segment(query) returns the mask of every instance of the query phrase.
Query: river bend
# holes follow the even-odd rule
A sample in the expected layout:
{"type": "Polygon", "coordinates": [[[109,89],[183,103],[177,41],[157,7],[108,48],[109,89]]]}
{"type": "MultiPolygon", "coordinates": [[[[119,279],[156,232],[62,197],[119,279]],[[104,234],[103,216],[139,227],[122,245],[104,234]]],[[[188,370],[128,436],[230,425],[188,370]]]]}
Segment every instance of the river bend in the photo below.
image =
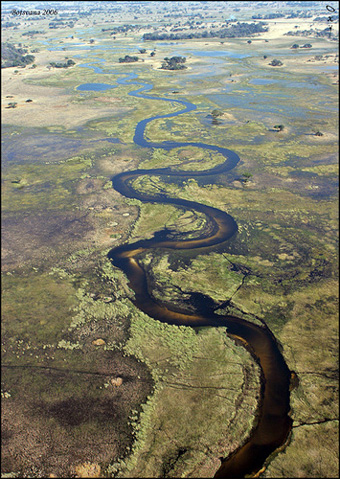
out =
{"type": "MultiPolygon", "coordinates": [[[[214,313],[208,314],[198,311],[194,314],[172,310],[152,297],[149,293],[146,273],[138,262],[138,254],[156,248],[162,248],[174,250],[193,249],[215,246],[231,238],[237,231],[237,225],[234,219],[226,213],[217,209],[197,202],[165,196],[157,196],[137,191],[132,186],[133,180],[143,175],[173,176],[187,178],[199,177],[222,173],[233,169],[239,161],[238,154],[225,148],[198,142],[185,142],[165,141],[160,143],[152,142],[145,138],[145,129],[148,123],[156,119],[172,117],[195,110],[197,106],[187,101],[146,95],[141,92],[150,91],[154,86],[134,81],[139,77],[132,73],[117,80],[117,84],[135,84],[140,87],[128,94],[137,97],[180,104],[184,107],[179,111],[144,119],[137,124],[134,136],[134,142],[141,147],[169,149],[190,145],[221,153],[226,158],[224,163],[204,171],[173,171],[169,168],[141,169],[120,173],[112,178],[112,186],[124,196],[138,199],[143,202],[167,203],[183,208],[202,212],[207,216],[212,226],[210,233],[203,235],[198,239],[176,240],[167,237],[166,231],[156,232],[153,238],[119,246],[110,250],[108,256],[114,266],[120,268],[126,275],[135,294],[134,303],[139,309],[155,319],[170,324],[198,327],[227,327],[227,334],[233,338],[239,338],[260,366],[262,378],[261,396],[257,421],[248,440],[239,448],[221,461],[221,465],[214,477],[235,479],[247,477],[258,477],[270,455],[287,441],[292,425],[290,416],[289,393],[291,374],[278,347],[275,337],[266,326],[260,326],[231,315],[221,316],[214,313]]],[[[93,69],[98,73],[104,73],[101,68],[87,64],[85,66],[93,69]]]]}

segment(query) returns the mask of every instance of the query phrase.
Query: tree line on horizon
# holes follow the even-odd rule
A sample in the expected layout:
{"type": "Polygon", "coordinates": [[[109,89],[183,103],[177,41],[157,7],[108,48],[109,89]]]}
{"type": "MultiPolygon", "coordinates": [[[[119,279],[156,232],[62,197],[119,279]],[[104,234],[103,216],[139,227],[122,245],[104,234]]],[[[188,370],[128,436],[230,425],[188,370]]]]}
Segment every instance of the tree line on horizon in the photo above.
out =
{"type": "Polygon", "coordinates": [[[237,22],[237,23],[225,28],[199,31],[192,31],[188,30],[177,33],[160,32],[146,33],[143,36],[143,40],[179,40],[183,39],[206,38],[227,38],[244,37],[260,33],[267,32],[268,28],[264,22],[254,23],[249,24],[237,22]]]}

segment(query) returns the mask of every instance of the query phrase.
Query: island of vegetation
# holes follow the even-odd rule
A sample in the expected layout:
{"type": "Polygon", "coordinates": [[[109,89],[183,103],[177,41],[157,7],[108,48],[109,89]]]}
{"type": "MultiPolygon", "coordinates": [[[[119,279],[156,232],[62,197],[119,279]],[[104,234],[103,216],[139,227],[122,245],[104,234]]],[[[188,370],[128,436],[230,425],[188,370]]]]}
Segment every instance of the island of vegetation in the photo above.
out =
{"type": "Polygon", "coordinates": [[[50,66],[54,68],[68,68],[75,65],[77,63],[74,60],[70,59],[68,59],[67,62],[50,62],[50,66]]]}
{"type": "Polygon", "coordinates": [[[130,63],[137,62],[139,60],[138,56],[135,56],[125,55],[125,57],[123,57],[119,58],[119,63],[130,63]]]}
{"type": "Polygon", "coordinates": [[[184,57],[179,56],[175,56],[170,58],[166,57],[165,57],[163,63],[162,61],[161,69],[170,70],[182,70],[186,68],[188,68],[183,64],[186,62],[186,58],[184,57]]]}

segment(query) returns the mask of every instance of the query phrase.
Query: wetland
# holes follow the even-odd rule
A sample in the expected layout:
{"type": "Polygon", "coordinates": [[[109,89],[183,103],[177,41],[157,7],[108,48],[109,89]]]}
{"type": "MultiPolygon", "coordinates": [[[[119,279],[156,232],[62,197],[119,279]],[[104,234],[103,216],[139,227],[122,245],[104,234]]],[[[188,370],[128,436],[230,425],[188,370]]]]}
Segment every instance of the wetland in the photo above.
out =
{"type": "MultiPolygon", "coordinates": [[[[140,6],[141,28],[115,34],[114,40],[101,27],[109,22],[116,25],[132,22],[128,1],[120,13],[94,12],[84,22],[86,27],[51,30],[29,38],[21,37],[27,26],[4,29],[6,40],[26,45],[35,52],[37,68],[3,68],[2,269],[2,409],[3,433],[2,472],[5,477],[192,477],[226,477],[334,477],[338,476],[338,339],[337,84],[336,43],[324,38],[311,39],[316,53],[329,56],[326,63],[314,59],[315,51],[291,51],[291,38],[283,35],[284,23],[269,22],[269,30],[247,44],[247,38],[181,40],[177,42],[141,41],[142,32],[148,31],[148,7],[161,25],[162,12],[155,3],[140,6]],[[279,417],[280,427],[274,428],[280,438],[267,448],[260,433],[267,413],[279,417]],[[187,69],[176,72],[160,70],[162,59],[176,55],[187,56],[187,69]],[[69,69],[49,69],[50,61],[64,61],[66,55],[77,60],[69,69]],[[259,462],[247,469],[237,470],[248,450],[259,462]],[[144,59],[132,64],[118,63],[127,51],[144,59]],[[284,63],[278,70],[268,64],[275,55],[284,63]],[[211,112],[221,110],[217,123],[211,120],[211,112]],[[8,101],[16,101],[16,108],[6,109],[8,101]],[[253,442],[262,443],[263,456],[253,442]],[[142,44],[148,53],[138,54],[142,44]],[[268,397],[275,397],[268,410],[268,397]]],[[[207,1],[210,13],[218,23],[219,6],[207,1]]],[[[250,19],[251,9],[241,9],[240,19],[250,19]]]]}

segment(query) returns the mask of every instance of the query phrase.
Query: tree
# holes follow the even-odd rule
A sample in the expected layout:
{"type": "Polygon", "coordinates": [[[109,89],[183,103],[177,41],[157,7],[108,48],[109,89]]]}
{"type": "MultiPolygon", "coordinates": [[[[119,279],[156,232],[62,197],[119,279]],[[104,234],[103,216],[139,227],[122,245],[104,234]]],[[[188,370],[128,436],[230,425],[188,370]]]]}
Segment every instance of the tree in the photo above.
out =
{"type": "Polygon", "coordinates": [[[218,117],[223,115],[223,112],[221,110],[215,109],[211,112],[211,116],[212,115],[214,119],[218,118],[218,117]]]}
{"type": "Polygon", "coordinates": [[[138,57],[137,56],[133,56],[125,55],[125,57],[123,58],[119,58],[119,62],[121,63],[125,63],[136,62],[138,61],[138,57]]]}
{"type": "Polygon", "coordinates": [[[269,63],[269,65],[274,66],[282,66],[283,64],[280,60],[274,59],[273,58],[272,62],[269,63]]]}
{"type": "Polygon", "coordinates": [[[297,44],[293,44],[291,48],[294,49],[300,48],[299,47],[299,45],[297,44]]]}
{"type": "Polygon", "coordinates": [[[66,63],[62,63],[50,62],[50,66],[56,68],[67,68],[76,64],[75,63],[72,59],[69,59],[66,63]]]}
{"type": "Polygon", "coordinates": [[[222,116],[223,115],[223,111],[216,109],[215,109],[211,112],[212,120],[212,124],[214,125],[218,125],[222,122],[218,121],[218,117],[222,116]]]}
{"type": "Polygon", "coordinates": [[[318,130],[315,134],[315,136],[324,136],[322,135],[324,134],[319,131],[318,130]]]}
{"type": "Polygon", "coordinates": [[[144,48],[140,49],[139,48],[139,52],[142,54],[146,53],[146,49],[144,48]]]}
{"type": "Polygon", "coordinates": [[[280,132],[281,131],[284,129],[284,125],[275,125],[274,128],[280,132]]]}
{"type": "Polygon", "coordinates": [[[186,62],[186,57],[175,56],[170,58],[166,57],[165,57],[163,62],[162,63],[161,69],[172,70],[179,70],[184,69],[187,67],[183,64],[186,62]]]}
{"type": "Polygon", "coordinates": [[[242,179],[243,183],[247,183],[252,176],[253,176],[252,174],[248,172],[244,172],[243,174],[242,172],[242,177],[243,177],[242,179]]]}

